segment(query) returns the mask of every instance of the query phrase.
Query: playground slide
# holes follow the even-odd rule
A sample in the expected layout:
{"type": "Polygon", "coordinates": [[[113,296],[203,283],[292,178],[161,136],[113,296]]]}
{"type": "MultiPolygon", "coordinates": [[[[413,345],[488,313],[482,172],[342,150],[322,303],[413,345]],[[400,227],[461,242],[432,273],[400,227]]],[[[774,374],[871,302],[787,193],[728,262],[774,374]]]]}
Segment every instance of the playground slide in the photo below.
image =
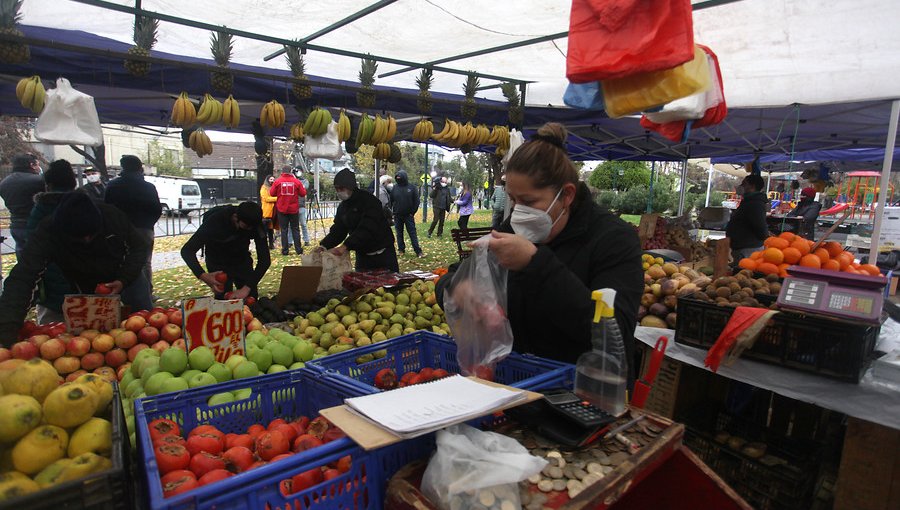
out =
{"type": "Polygon", "coordinates": [[[820,212],[820,216],[829,215],[835,215],[841,212],[850,207],[851,204],[846,203],[842,203],[834,206],[826,210],[820,212]]]}
{"type": "Polygon", "coordinates": [[[771,209],[773,210],[777,209],[780,206],[781,202],[780,200],[774,200],[774,198],[771,202],[771,209]]]}

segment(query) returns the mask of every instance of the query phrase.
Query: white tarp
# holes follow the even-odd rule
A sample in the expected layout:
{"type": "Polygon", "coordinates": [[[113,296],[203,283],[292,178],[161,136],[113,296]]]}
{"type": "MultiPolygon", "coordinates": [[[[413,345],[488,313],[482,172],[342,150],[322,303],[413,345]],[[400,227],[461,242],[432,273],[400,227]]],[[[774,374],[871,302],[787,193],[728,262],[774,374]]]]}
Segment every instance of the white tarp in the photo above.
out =
{"type": "MultiPolygon", "coordinates": [[[[695,40],[711,47],[719,55],[729,107],[740,107],[832,103],[897,97],[900,76],[900,37],[896,34],[900,18],[900,2],[891,0],[864,0],[829,2],[818,0],[745,0],[694,12],[695,40]]],[[[316,40],[314,44],[419,62],[424,62],[568,30],[569,0],[517,0],[513,2],[492,2],[473,0],[401,0],[316,40]]],[[[143,0],[140,5],[147,10],[282,38],[303,38],[369,5],[373,0],[286,1],[282,0],[143,0]]],[[[528,87],[526,99],[529,105],[563,105],[566,38],[445,64],[449,67],[536,81],[528,87]]],[[[66,0],[25,0],[23,24],[81,30],[127,42],[131,41],[133,16],[66,0]]],[[[183,55],[209,58],[209,32],[162,22],[156,49],[183,55]]],[[[307,74],[356,81],[359,60],[311,51],[307,56],[307,74]]],[[[235,43],[234,62],[287,68],[283,56],[264,64],[263,57],[280,48],[274,44],[238,38],[235,43]]],[[[462,93],[463,76],[436,72],[435,91],[462,93]]],[[[415,71],[376,80],[376,84],[414,88],[415,71]]],[[[479,97],[503,99],[497,89],[479,92],[479,97]]],[[[380,63],[379,74],[400,66],[380,63]]],[[[133,6],[134,0],[113,0],[117,4],[133,6]]]]}

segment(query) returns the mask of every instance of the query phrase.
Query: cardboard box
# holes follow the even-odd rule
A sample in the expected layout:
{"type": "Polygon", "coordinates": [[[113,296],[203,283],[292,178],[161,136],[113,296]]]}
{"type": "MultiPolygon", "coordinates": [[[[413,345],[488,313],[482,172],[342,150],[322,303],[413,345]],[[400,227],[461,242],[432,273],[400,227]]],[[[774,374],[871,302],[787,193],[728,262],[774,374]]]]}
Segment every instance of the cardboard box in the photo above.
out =
{"type": "Polygon", "coordinates": [[[891,249],[900,249],[900,207],[885,207],[884,212],[879,239],[879,244],[880,250],[891,249]]]}
{"type": "Polygon", "coordinates": [[[845,435],[834,506],[834,510],[886,510],[900,508],[900,431],[891,428],[854,418],[849,418],[845,435]]]}
{"type": "Polygon", "coordinates": [[[306,303],[311,302],[317,291],[323,268],[320,266],[287,266],[283,268],[279,289],[275,301],[278,306],[282,307],[291,301],[296,300],[306,303]]]}

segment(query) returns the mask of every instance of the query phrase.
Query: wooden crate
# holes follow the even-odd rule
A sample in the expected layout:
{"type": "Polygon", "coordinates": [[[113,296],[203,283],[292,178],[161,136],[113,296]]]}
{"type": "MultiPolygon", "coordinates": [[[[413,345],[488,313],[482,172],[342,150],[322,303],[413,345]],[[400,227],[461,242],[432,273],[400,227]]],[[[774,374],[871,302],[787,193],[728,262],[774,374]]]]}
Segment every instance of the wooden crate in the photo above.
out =
{"type": "MultiPolygon", "coordinates": [[[[644,409],[650,412],[670,419],[674,419],[682,368],[682,363],[665,357],[660,366],[659,372],[644,405],[644,409]]],[[[648,366],[652,349],[641,343],[643,353],[641,374],[644,374],[648,366]]]]}
{"type": "Polygon", "coordinates": [[[834,510],[894,510],[900,507],[900,431],[855,418],[849,418],[846,431],[837,484],[834,510]]]}

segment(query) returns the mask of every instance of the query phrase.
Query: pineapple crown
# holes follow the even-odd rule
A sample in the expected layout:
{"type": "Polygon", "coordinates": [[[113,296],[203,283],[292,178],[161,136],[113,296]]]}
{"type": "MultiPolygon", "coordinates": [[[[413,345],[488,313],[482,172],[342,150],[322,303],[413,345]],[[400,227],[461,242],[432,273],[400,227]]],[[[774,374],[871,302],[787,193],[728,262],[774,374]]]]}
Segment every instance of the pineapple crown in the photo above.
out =
{"type": "Polygon", "coordinates": [[[368,57],[361,60],[361,69],[359,73],[359,80],[362,85],[367,88],[372,86],[374,82],[374,76],[377,70],[377,62],[373,59],[368,57]]]}
{"type": "Polygon", "coordinates": [[[287,60],[292,74],[297,77],[305,75],[305,64],[304,57],[299,48],[295,46],[285,46],[287,60]]]}
{"type": "Polygon", "coordinates": [[[216,63],[221,66],[227,66],[231,58],[233,50],[233,35],[227,32],[219,31],[217,32],[213,32],[211,36],[210,48],[216,63]]]}
{"type": "Polygon", "coordinates": [[[157,32],[159,25],[159,20],[154,18],[139,17],[135,18],[133,33],[133,38],[136,46],[150,50],[157,41],[157,32]]]}
{"type": "Polygon", "coordinates": [[[18,23],[21,21],[22,16],[20,10],[24,0],[4,0],[0,2],[0,26],[8,28],[14,27],[18,23]]]}
{"type": "Polygon", "coordinates": [[[480,86],[480,81],[475,74],[469,74],[465,82],[464,87],[464,93],[465,97],[470,99],[474,98],[475,94],[477,90],[480,86]]]}
{"type": "Polygon", "coordinates": [[[507,100],[508,104],[512,107],[516,107],[520,106],[520,96],[518,91],[518,87],[513,83],[509,82],[505,82],[500,85],[502,93],[507,100]]]}
{"type": "Polygon", "coordinates": [[[416,85],[422,92],[428,92],[433,83],[433,72],[431,69],[427,69],[423,68],[418,76],[415,81],[416,85]]]}

